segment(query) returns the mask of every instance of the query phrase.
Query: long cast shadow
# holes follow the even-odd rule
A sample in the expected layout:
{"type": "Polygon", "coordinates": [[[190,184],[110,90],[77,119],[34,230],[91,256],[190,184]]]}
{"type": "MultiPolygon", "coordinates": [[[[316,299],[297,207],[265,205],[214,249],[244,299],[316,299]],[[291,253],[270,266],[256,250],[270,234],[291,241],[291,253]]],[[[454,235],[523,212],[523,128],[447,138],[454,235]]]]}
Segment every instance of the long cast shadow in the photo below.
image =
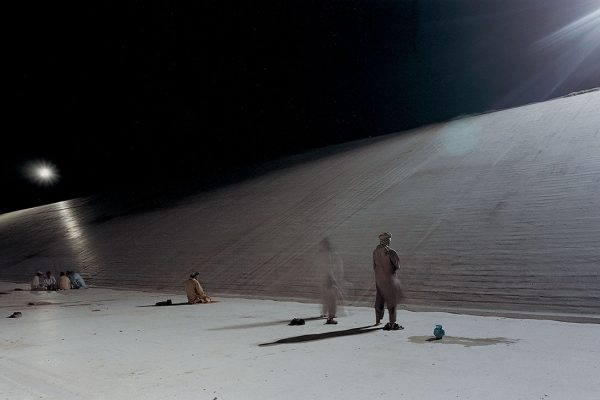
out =
{"type": "MultiPolygon", "coordinates": [[[[257,323],[245,324],[235,325],[217,328],[211,328],[206,330],[213,330],[218,331],[218,330],[241,329],[252,328],[272,326],[284,324],[289,324],[290,320],[280,320],[278,321],[267,322],[257,323]]],[[[319,320],[324,318],[319,316],[319,317],[302,318],[306,321],[319,320]]]]}
{"type": "Polygon", "coordinates": [[[218,303],[220,302],[217,300],[211,300],[210,302],[206,303],[191,303],[185,302],[166,304],[160,304],[158,303],[163,303],[165,302],[160,302],[153,305],[147,305],[135,306],[138,307],[167,307],[171,306],[192,305],[202,305],[218,303]]]}
{"type": "Polygon", "coordinates": [[[171,306],[190,305],[197,305],[195,304],[191,304],[187,302],[182,302],[180,303],[176,303],[159,305],[153,304],[155,305],[146,305],[136,306],[139,307],[167,307],[171,306]]]}
{"type": "Polygon", "coordinates": [[[258,345],[262,347],[282,344],[297,343],[313,341],[353,335],[363,334],[380,330],[383,328],[379,327],[374,328],[374,325],[370,325],[361,327],[338,331],[304,335],[281,339],[273,342],[260,344],[258,345]]]}

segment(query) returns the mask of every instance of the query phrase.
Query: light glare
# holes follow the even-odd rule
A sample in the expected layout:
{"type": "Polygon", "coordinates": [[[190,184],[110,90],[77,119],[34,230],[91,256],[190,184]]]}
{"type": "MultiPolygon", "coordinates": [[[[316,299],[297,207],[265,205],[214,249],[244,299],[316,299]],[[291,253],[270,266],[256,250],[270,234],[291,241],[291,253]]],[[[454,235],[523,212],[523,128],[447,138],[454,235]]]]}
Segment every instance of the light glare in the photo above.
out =
{"type": "Polygon", "coordinates": [[[40,161],[31,162],[26,168],[26,174],[31,181],[41,186],[49,186],[57,182],[60,177],[55,166],[51,163],[47,161],[39,160],[40,161]]]}
{"type": "Polygon", "coordinates": [[[52,177],[52,172],[49,168],[45,167],[43,167],[39,169],[39,174],[40,178],[44,179],[48,179],[52,177]]]}

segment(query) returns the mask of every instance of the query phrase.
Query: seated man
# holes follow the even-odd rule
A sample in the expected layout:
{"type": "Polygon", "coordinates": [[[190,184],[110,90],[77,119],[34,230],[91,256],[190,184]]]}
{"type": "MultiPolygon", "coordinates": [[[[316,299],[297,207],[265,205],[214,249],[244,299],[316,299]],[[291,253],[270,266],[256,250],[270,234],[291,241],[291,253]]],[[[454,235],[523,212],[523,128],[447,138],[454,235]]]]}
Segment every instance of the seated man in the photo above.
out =
{"type": "Polygon", "coordinates": [[[75,289],[83,288],[87,288],[85,282],[81,276],[81,275],[73,271],[67,271],[67,277],[69,278],[71,285],[72,288],[75,289]]]}
{"type": "Polygon", "coordinates": [[[60,276],[58,282],[58,289],[61,290],[67,290],[71,289],[71,283],[69,279],[65,274],[66,273],[61,271],[60,274],[60,276]]]}
{"type": "Polygon", "coordinates": [[[31,284],[31,290],[33,291],[42,290],[46,290],[46,288],[42,286],[43,280],[43,276],[42,272],[38,271],[33,278],[31,284]]]}
{"type": "Polygon", "coordinates": [[[53,291],[57,290],[57,282],[51,271],[47,271],[46,273],[46,277],[43,281],[43,285],[45,286],[47,291],[53,291]]]}
{"type": "Polygon", "coordinates": [[[197,278],[199,274],[197,271],[191,274],[189,279],[185,281],[185,284],[184,284],[189,304],[206,303],[212,302],[211,301],[210,297],[206,295],[197,278]]]}

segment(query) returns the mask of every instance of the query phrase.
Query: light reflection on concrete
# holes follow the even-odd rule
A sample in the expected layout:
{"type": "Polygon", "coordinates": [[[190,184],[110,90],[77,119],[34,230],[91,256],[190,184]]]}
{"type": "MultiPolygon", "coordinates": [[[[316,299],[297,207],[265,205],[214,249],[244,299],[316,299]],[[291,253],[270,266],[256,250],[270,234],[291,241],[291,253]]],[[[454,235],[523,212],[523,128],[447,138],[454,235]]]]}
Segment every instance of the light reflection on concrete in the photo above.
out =
{"type": "Polygon", "coordinates": [[[442,146],[441,153],[450,156],[462,156],[467,154],[473,150],[479,139],[478,133],[481,131],[476,121],[469,120],[457,120],[445,124],[439,132],[442,146]]]}
{"type": "Polygon", "coordinates": [[[68,238],[78,242],[82,245],[85,244],[85,238],[82,237],[82,232],[78,221],[76,217],[70,208],[69,201],[64,201],[57,203],[58,211],[61,217],[62,222],[67,230],[67,236],[68,238]]]}
{"type": "Polygon", "coordinates": [[[95,275],[98,265],[96,254],[86,235],[82,224],[79,217],[72,204],[71,200],[57,202],[55,206],[61,221],[66,231],[66,238],[74,257],[78,261],[82,268],[73,268],[77,270],[85,271],[87,275],[95,275]]]}

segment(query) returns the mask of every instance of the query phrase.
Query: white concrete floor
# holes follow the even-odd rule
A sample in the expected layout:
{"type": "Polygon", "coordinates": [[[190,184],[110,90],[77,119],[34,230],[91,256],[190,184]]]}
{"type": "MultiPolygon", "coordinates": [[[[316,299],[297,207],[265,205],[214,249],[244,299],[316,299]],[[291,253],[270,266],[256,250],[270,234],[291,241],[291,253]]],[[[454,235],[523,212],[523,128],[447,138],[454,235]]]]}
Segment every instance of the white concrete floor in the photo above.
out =
{"type": "Polygon", "coordinates": [[[347,307],[338,325],[324,325],[322,319],[307,320],[305,326],[287,326],[292,317],[309,318],[319,316],[319,306],[314,304],[227,298],[218,298],[216,304],[161,307],[144,307],[169,298],[175,303],[184,302],[184,295],[100,289],[48,293],[13,290],[27,285],[0,282],[0,313],[5,317],[16,311],[22,312],[22,318],[0,318],[0,399],[236,399],[534,399],[597,399],[600,390],[600,325],[434,313],[399,311],[399,321],[406,329],[389,333],[373,326],[374,312],[371,308],[347,307]],[[428,342],[436,323],[446,328],[446,336],[440,341],[428,342]]]}

